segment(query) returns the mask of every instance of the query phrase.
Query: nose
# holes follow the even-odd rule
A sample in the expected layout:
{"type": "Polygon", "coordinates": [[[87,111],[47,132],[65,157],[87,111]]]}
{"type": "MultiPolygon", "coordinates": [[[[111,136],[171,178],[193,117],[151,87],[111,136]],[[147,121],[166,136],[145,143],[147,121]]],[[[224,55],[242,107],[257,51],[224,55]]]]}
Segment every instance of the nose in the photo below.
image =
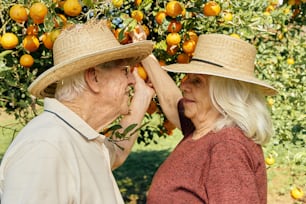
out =
{"type": "Polygon", "coordinates": [[[189,80],[187,76],[185,76],[181,81],[180,88],[183,93],[189,90],[190,89],[190,85],[189,80]]]}

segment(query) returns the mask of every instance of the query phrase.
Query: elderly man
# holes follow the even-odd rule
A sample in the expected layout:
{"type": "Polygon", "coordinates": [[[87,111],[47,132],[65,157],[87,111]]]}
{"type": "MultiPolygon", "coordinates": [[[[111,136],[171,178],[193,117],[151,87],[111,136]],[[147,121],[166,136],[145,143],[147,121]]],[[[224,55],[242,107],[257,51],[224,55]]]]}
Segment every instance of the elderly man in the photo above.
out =
{"type": "Polygon", "coordinates": [[[105,23],[99,21],[76,26],[63,31],[56,41],[53,48],[54,66],[44,72],[33,82],[29,88],[30,93],[37,98],[44,98],[44,111],[25,126],[10,146],[3,159],[0,169],[0,192],[2,204],[14,204],[18,203],[45,204],[109,204],[124,203],[111,170],[121,165],[127,157],[137,137],[136,134],[125,135],[130,139],[122,140],[116,138],[115,142],[98,133],[119,118],[122,130],[133,124],[137,124],[134,130],[139,127],[153,95],[155,91],[141,79],[135,71],[131,74],[129,66],[140,61],[151,53],[153,47],[151,41],[144,41],[123,45],[119,44],[105,23]],[[130,102],[131,88],[133,87],[133,97],[130,102]]]}

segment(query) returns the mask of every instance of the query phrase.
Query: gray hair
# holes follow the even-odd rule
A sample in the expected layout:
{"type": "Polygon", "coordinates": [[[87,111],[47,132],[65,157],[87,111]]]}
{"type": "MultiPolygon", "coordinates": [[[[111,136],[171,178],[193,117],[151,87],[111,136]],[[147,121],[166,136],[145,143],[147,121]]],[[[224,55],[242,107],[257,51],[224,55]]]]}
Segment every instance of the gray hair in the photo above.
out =
{"type": "Polygon", "coordinates": [[[87,85],[85,81],[84,75],[85,71],[83,71],[68,77],[58,82],[57,87],[55,93],[55,98],[61,101],[70,101],[74,99],[82,93],[87,89],[87,85]]]}
{"type": "Polygon", "coordinates": [[[223,116],[217,123],[214,130],[218,130],[225,126],[237,126],[241,128],[247,137],[251,138],[255,143],[263,145],[269,141],[273,132],[272,123],[270,113],[267,107],[266,102],[264,95],[260,93],[255,85],[237,80],[220,78],[221,77],[209,76],[209,89],[210,95],[212,102],[215,107],[223,116]]]}

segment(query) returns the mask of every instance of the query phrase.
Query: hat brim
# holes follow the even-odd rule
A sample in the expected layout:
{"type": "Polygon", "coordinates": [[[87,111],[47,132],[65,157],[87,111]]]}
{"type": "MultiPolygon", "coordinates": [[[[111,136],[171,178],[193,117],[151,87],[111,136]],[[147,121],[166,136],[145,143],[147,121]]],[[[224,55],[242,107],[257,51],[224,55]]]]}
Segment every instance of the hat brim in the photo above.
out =
{"type": "Polygon", "coordinates": [[[209,64],[205,64],[198,62],[195,61],[188,64],[173,64],[161,67],[165,70],[170,72],[179,73],[185,73],[202,74],[216,76],[226,78],[243,81],[249,83],[251,83],[258,86],[259,90],[265,95],[270,96],[275,95],[279,92],[276,89],[267,83],[254,77],[248,75],[244,75],[243,76],[241,72],[237,73],[232,72],[234,71],[229,71],[225,69],[209,64]]]}
{"type": "Polygon", "coordinates": [[[152,52],[153,46],[152,41],[146,40],[145,41],[141,41],[124,45],[120,45],[111,49],[100,51],[102,52],[95,52],[82,56],[77,56],[76,58],[68,60],[63,63],[60,63],[52,67],[44,72],[36,78],[28,88],[29,92],[34,96],[38,98],[50,97],[54,97],[54,94],[56,86],[56,82],[62,79],[97,65],[114,60],[123,59],[127,59],[130,65],[136,64],[146,57],[152,52]]]}

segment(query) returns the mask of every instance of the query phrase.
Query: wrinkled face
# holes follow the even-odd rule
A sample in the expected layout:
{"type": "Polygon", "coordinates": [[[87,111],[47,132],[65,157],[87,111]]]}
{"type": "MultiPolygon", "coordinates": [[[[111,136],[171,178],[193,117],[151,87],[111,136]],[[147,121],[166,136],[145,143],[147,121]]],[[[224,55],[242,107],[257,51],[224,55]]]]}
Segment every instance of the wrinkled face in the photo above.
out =
{"type": "Polygon", "coordinates": [[[212,108],[211,99],[210,101],[209,94],[208,77],[207,75],[199,74],[187,74],[183,80],[182,80],[180,88],[181,88],[183,95],[183,102],[185,110],[185,115],[192,120],[192,119],[205,117],[205,116],[212,108]]]}
{"type": "Polygon", "coordinates": [[[130,70],[129,66],[123,65],[125,64],[121,62],[117,61],[105,64],[96,69],[99,74],[100,72],[99,78],[100,76],[99,82],[101,82],[101,87],[103,95],[101,96],[101,100],[106,104],[111,107],[114,111],[120,115],[129,113],[129,103],[131,88],[134,84],[135,80],[130,70]]]}

